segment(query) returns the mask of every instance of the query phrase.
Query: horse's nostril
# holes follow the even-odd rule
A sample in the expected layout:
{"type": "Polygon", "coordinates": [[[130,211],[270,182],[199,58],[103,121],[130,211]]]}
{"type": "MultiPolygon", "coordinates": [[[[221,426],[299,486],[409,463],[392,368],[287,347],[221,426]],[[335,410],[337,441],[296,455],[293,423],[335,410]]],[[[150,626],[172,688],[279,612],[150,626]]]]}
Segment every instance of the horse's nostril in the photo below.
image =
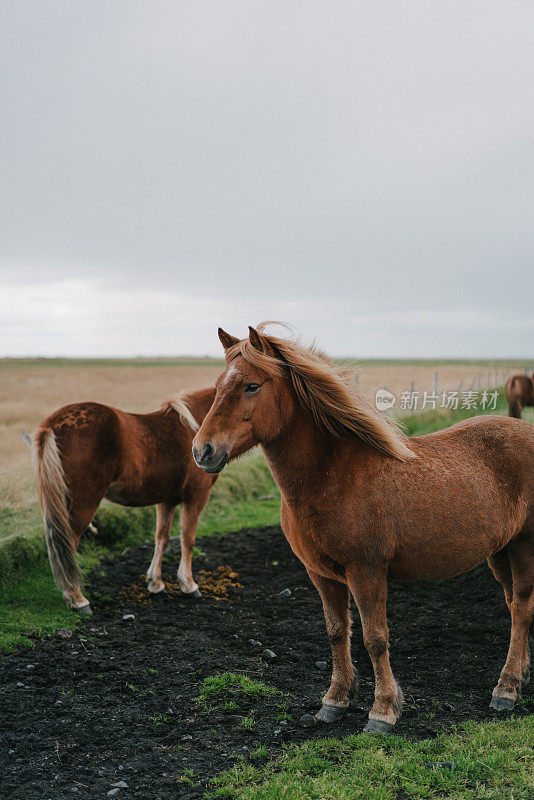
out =
{"type": "Polygon", "coordinates": [[[210,460],[213,456],[215,452],[213,445],[209,441],[204,447],[201,458],[201,462],[206,462],[210,460]]]}

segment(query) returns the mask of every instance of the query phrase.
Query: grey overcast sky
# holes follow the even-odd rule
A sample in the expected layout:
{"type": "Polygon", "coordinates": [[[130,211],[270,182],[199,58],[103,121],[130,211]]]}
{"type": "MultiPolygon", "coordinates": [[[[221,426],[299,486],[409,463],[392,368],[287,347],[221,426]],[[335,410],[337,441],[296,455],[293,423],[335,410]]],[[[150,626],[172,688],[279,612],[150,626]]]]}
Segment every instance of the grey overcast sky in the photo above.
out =
{"type": "Polygon", "coordinates": [[[3,0],[0,10],[1,122],[0,353],[4,355],[123,355],[218,354],[217,325],[244,336],[247,324],[266,319],[283,319],[334,355],[428,357],[534,356],[534,3],[511,0],[406,0],[402,2],[314,0],[47,1],[3,0]]]}

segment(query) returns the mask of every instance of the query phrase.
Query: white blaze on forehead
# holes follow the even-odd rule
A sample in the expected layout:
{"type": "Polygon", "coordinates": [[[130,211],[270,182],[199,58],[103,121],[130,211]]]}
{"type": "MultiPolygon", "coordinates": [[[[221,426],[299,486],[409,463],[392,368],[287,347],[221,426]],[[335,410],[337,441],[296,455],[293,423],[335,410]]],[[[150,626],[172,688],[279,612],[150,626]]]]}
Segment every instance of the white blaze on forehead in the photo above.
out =
{"type": "Polygon", "coordinates": [[[230,382],[233,377],[238,371],[236,365],[231,364],[227,369],[225,376],[221,383],[222,386],[226,386],[230,382]]]}

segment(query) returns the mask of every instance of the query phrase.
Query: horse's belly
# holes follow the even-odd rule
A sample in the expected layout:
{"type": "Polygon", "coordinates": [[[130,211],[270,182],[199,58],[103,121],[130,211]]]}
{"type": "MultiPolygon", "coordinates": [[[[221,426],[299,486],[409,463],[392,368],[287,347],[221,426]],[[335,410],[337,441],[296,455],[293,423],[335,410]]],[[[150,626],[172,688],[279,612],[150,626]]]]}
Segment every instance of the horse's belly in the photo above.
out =
{"type": "Polygon", "coordinates": [[[112,502],[125,506],[138,507],[158,504],[164,502],[177,504],[181,501],[178,490],[174,487],[174,491],[171,492],[169,488],[163,485],[159,486],[153,486],[141,484],[134,486],[123,483],[117,482],[108,487],[105,497],[112,502]]]}
{"type": "Polygon", "coordinates": [[[411,579],[434,579],[451,577],[469,571],[503,548],[518,532],[524,523],[525,508],[523,503],[513,502],[504,494],[497,483],[489,476],[478,492],[473,492],[473,487],[466,481],[456,497],[449,492],[444,492],[430,503],[421,497],[418,504],[405,509],[404,519],[398,515],[395,540],[389,572],[392,577],[411,579]]]}
{"type": "Polygon", "coordinates": [[[449,541],[447,537],[437,537],[424,541],[418,541],[416,537],[410,541],[410,546],[399,549],[390,563],[388,573],[391,578],[421,580],[446,578],[465,573],[477,566],[502,547],[502,542],[493,534],[488,534],[475,538],[449,541]]]}

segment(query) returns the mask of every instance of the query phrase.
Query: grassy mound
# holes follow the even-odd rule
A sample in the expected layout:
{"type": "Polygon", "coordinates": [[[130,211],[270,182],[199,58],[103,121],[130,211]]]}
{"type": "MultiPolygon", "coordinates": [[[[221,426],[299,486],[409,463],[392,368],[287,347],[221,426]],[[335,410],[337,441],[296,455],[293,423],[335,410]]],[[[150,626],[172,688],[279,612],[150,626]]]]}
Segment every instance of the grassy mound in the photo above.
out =
{"type": "Polygon", "coordinates": [[[341,800],[381,800],[439,798],[456,800],[532,800],[534,788],[533,775],[534,719],[533,715],[520,719],[483,723],[467,723],[450,734],[443,734],[431,740],[408,741],[403,738],[364,734],[344,738],[310,741],[288,749],[279,757],[262,765],[244,764],[219,775],[212,783],[213,787],[207,797],[216,798],[236,797],[245,800],[327,800],[335,798],[341,800]]]}

